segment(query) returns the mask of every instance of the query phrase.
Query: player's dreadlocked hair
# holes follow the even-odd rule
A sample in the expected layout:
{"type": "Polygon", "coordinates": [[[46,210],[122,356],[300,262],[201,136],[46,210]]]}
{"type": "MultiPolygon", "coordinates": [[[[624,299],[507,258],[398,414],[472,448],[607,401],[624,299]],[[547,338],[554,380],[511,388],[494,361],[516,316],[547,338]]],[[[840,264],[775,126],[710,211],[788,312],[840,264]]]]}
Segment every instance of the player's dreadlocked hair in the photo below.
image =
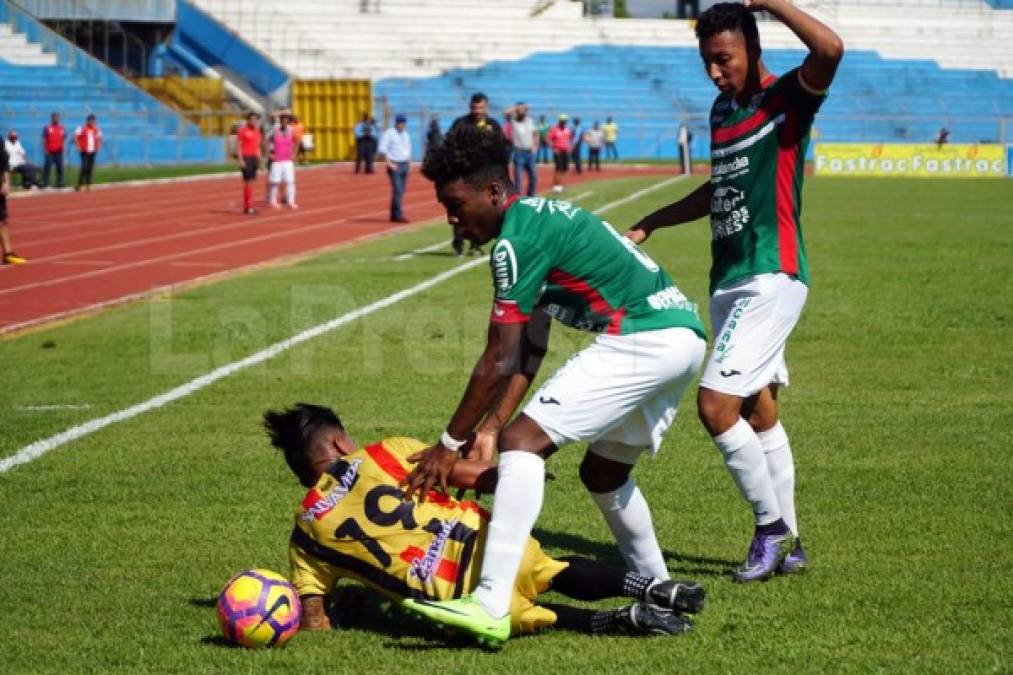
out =
{"type": "Polygon", "coordinates": [[[493,180],[499,181],[510,192],[511,186],[507,167],[510,157],[510,147],[505,138],[493,126],[477,127],[471,124],[460,124],[446,135],[441,143],[430,147],[427,152],[422,165],[422,174],[440,187],[461,178],[476,188],[484,187],[493,180]]]}
{"type": "Polygon", "coordinates": [[[287,464],[305,487],[312,487],[311,467],[309,453],[314,435],[321,429],[328,427],[344,428],[334,411],[325,407],[304,403],[297,403],[294,407],[283,411],[270,410],[264,413],[263,424],[273,446],[283,451],[287,464]]]}
{"type": "Polygon", "coordinates": [[[753,13],[741,4],[736,2],[721,2],[711,6],[699,16],[695,29],[698,40],[704,40],[724,31],[737,31],[742,33],[747,44],[759,48],[760,42],[756,21],[753,13]]]}

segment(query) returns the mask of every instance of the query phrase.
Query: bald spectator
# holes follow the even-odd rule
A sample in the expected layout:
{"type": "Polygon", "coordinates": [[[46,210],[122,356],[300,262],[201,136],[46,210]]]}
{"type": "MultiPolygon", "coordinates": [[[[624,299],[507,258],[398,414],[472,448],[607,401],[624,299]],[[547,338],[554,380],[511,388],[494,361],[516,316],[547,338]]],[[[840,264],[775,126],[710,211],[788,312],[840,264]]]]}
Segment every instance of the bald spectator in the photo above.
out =
{"type": "Polygon", "coordinates": [[[512,144],[512,153],[514,190],[518,195],[521,191],[522,172],[527,175],[527,190],[523,192],[528,196],[534,196],[536,192],[537,179],[535,163],[535,159],[539,144],[539,131],[533,120],[528,114],[527,104],[519,102],[514,106],[507,109],[506,113],[511,132],[509,136],[512,144]]]}

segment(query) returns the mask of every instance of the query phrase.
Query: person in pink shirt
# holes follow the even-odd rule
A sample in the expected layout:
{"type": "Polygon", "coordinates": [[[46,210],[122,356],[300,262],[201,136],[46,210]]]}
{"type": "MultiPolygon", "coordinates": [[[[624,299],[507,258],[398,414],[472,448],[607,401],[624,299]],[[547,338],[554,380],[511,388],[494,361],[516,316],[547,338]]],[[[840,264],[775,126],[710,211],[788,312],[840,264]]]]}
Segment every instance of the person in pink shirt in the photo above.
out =
{"type": "Polygon", "coordinates": [[[297,140],[295,132],[290,125],[290,115],[284,112],[279,118],[279,125],[272,133],[270,139],[271,145],[268,204],[273,208],[279,208],[277,199],[279,184],[285,182],[285,197],[286,205],[293,210],[298,208],[295,199],[296,190],[295,179],[294,161],[297,150],[297,140]]]}
{"type": "Polygon", "coordinates": [[[550,129],[548,135],[548,141],[553,153],[555,163],[553,177],[553,191],[558,193],[563,191],[562,176],[568,171],[572,137],[572,130],[567,126],[569,117],[565,113],[559,115],[557,124],[550,129]]]}
{"type": "Polygon", "coordinates": [[[75,191],[80,191],[83,186],[89,192],[91,188],[95,159],[100,148],[102,140],[102,134],[97,124],[95,115],[91,114],[87,116],[85,124],[77,128],[74,136],[81,158],[81,163],[78,181],[75,187],[75,191]]]}

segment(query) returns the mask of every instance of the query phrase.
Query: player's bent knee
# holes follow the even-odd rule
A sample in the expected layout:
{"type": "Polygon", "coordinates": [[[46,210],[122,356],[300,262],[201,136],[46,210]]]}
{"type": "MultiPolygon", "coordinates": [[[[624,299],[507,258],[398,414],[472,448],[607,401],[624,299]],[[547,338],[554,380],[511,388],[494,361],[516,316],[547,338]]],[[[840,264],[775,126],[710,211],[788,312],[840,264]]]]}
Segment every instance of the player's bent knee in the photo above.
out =
{"type": "Polygon", "coordinates": [[[712,436],[717,436],[734,426],[738,421],[742,405],[742,399],[734,396],[717,392],[701,387],[697,398],[699,418],[705,427],[712,436]]]}
{"type": "MultiPolygon", "coordinates": [[[[595,453],[595,449],[604,450],[600,444],[591,444],[579,468],[579,475],[582,482],[588,491],[601,494],[615,491],[627,483],[634,464],[609,459],[595,453]]],[[[627,446],[620,446],[633,454],[633,462],[635,462],[638,449],[627,446]]],[[[622,444],[608,444],[618,446],[622,444]]]]}

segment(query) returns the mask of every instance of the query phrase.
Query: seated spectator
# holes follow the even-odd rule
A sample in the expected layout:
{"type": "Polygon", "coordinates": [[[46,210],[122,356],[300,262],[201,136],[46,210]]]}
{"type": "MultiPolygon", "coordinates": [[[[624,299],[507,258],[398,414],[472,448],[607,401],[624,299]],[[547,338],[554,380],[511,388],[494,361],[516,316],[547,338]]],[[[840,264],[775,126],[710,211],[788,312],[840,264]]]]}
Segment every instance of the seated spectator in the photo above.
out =
{"type": "Polygon", "coordinates": [[[9,165],[11,172],[20,176],[21,180],[21,186],[25,189],[37,189],[41,186],[40,168],[28,162],[26,152],[19,139],[18,133],[12,128],[4,142],[5,149],[9,158],[9,165]]]}

